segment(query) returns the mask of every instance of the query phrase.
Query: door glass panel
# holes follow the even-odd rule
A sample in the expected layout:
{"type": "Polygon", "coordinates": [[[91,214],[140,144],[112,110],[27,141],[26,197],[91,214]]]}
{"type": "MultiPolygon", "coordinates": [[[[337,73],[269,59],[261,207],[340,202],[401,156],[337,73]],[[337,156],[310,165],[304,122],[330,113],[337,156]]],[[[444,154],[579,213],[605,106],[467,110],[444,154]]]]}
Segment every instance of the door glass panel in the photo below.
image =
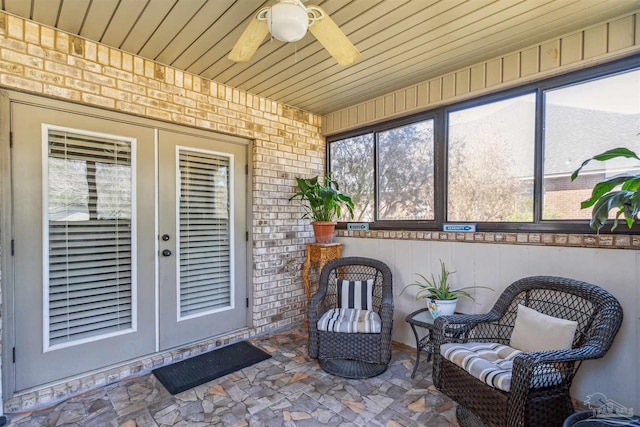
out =
{"type": "Polygon", "coordinates": [[[230,192],[230,158],[219,154],[179,149],[179,174],[180,178],[179,213],[179,272],[179,312],[181,318],[198,315],[232,307],[233,296],[232,285],[233,280],[230,235],[232,235],[230,192]]]}
{"type": "Polygon", "coordinates": [[[47,243],[48,262],[45,266],[45,281],[47,285],[45,343],[47,347],[68,345],[99,339],[107,335],[129,331],[135,326],[134,302],[135,276],[133,266],[132,236],[135,232],[135,224],[132,220],[133,183],[132,150],[134,142],[59,128],[47,127],[47,204],[45,236],[47,243]]]}

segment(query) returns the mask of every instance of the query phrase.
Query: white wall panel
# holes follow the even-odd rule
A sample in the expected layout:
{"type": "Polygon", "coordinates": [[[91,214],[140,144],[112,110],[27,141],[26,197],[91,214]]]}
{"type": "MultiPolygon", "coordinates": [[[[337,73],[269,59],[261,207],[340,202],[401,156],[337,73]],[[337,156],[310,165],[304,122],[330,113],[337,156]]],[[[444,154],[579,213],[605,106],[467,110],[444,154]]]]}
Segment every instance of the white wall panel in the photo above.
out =
{"type": "Polygon", "coordinates": [[[407,284],[412,283],[415,279],[411,272],[415,264],[413,263],[416,256],[424,257],[419,250],[419,247],[416,251],[415,242],[407,240],[396,240],[387,246],[392,249],[392,253],[387,255],[392,257],[392,263],[387,263],[392,270],[394,283],[394,309],[396,304],[400,310],[394,310],[394,325],[404,324],[402,328],[396,328],[395,335],[399,337],[400,342],[410,342],[414,339],[412,332],[405,321],[406,315],[412,312],[415,305],[415,288],[411,287],[401,295],[402,290],[407,284]]]}
{"type": "Polygon", "coordinates": [[[560,64],[560,40],[555,40],[548,43],[541,44],[540,63],[540,71],[542,72],[550,70],[559,66],[560,64]]]}
{"type": "Polygon", "coordinates": [[[632,47],[634,43],[634,16],[628,16],[610,23],[609,27],[608,50],[611,51],[615,51],[627,48],[632,47]]]}
{"type": "Polygon", "coordinates": [[[470,68],[470,74],[471,72],[470,79],[470,91],[473,91],[481,89],[485,87],[485,72],[486,68],[485,64],[481,64],[470,68]]]}
{"type": "Polygon", "coordinates": [[[607,51],[607,38],[608,34],[607,32],[608,26],[604,25],[600,25],[589,29],[584,32],[584,58],[587,59],[599,56],[605,54],[607,51]]]}
{"type": "Polygon", "coordinates": [[[503,57],[503,63],[502,82],[508,82],[516,80],[520,77],[520,53],[514,53],[503,57]]]}
{"type": "Polygon", "coordinates": [[[640,349],[640,309],[640,251],[625,249],[598,249],[546,246],[404,240],[339,237],[337,240],[345,244],[343,254],[367,256],[379,259],[388,264],[394,275],[395,318],[393,340],[414,347],[415,341],[409,325],[403,320],[407,314],[425,305],[424,300],[414,301],[415,289],[399,295],[405,285],[415,280],[416,271],[427,276],[439,272],[439,259],[443,260],[449,269],[457,271],[451,278],[451,284],[458,286],[476,285],[493,287],[494,292],[479,289],[475,291],[477,304],[463,300],[458,307],[460,311],[471,313],[488,312],[504,288],[516,280],[531,275],[559,275],[593,283],[607,289],[619,300],[624,310],[623,325],[611,349],[603,359],[585,362],[578,373],[571,393],[578,401],[585,399],[588,394],[599,392],[627,407],[640,408],[640,367],[637,360],[640,349]]]}
{"type": "Polygon", "coordinates": [[[522,51],[521,56],[521,77],[532,75],[538,72],[540,68],[539,65],[539,49],[536,45],[536,47],[526,50],[522,51]]]}

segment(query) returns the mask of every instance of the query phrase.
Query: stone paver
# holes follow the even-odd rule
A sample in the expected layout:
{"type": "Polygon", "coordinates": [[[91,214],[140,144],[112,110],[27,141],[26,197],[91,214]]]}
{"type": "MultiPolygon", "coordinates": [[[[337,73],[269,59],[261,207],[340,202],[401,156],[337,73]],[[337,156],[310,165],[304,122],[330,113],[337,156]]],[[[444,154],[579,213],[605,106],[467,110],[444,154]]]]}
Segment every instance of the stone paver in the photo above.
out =
{"type": "Polygon", "coordinates": [[[173,396],[168,393],[152,374],[132,378],[74,397],[47,409],[25,414],[9,414],[10,426],[172,427],[225,426],[287,427],[325,426],[444,427],[457,426],[455,419],[455,404],[436,390],[431,381],[431,364],[422,361],[415,379],[410,378],[416,353],[412,350],[394,345],[392,361],[387,371],[377,377],[365,380],[348,380],[325,373],[314,359],[308,358],[306,349],[307,335],[303,329],[295,328],[256,339],[252,343],[274,356],[267,360],[173,396]]]}

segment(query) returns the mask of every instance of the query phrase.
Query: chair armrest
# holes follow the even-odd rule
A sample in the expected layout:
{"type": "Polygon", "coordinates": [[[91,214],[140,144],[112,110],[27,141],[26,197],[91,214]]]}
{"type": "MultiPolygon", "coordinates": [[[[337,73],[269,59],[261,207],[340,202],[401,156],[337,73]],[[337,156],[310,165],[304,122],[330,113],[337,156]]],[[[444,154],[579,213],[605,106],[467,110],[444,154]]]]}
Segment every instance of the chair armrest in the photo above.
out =
{"type": "Polygon", "coordinates": [[[519,354],[514,358],[512,371],[511,392],[525,396],[530,390],[550,387],[568,389],[571,385],[573,379],[581,361],[602,357],[603,352],[591,345],[584,345],[575,349],[534,352],[524,352],[519,354]]]}
{"type": "Polygon", "coordinates": [[[394,308],[393,304],[387,303],[383,303],[380,310],[379,314],[381,318],[382,326],[382,331],[388,330],[390,332],[392,328],[393,320],[393,314],[394,308]]]}
{"type": "Polygon", "coordinates": [[[440,345],[449,342],[467,342],[469,333],[479,325],[486,323],[496,323],[502,318],[494,312],[488,312],[490,313],[474,315],[461,314],[446,316],[440,316],[434,320],[433,340],[435,348],[439,349],[440,345]]]}
{"type": "Polygon", "coordinates": [[[381,330],[380,334],[381,344],[381,349],[380,360],[384,363],[388,363],[391,358],[391,337],[393,325],[393,313],[394,309],[393,304],[387,302],[383,302],[379,313],[381,320],[381,330]]]}

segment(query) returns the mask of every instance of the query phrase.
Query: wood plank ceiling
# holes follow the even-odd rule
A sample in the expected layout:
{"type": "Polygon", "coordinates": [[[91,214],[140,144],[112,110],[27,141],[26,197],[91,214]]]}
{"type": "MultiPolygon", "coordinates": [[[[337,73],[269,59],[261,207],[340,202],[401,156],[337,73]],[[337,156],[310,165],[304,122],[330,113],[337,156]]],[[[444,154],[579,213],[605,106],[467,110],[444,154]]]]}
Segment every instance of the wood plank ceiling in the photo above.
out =
{"type": "Polygon", "coordinates": [[[3,10],[185,71],[319,114],[326,114],[439,75],[639,9],[640,0],[310,0],[327,11],[363,55],[355,64],[345,67],[338,65],[309,32],[300,42],[286,44],[268,37],[248,63],[235,63],[227,59],[227,55],[248,23],[261,8],[272,5],[275,0],[0,0],[3,10]]]}

